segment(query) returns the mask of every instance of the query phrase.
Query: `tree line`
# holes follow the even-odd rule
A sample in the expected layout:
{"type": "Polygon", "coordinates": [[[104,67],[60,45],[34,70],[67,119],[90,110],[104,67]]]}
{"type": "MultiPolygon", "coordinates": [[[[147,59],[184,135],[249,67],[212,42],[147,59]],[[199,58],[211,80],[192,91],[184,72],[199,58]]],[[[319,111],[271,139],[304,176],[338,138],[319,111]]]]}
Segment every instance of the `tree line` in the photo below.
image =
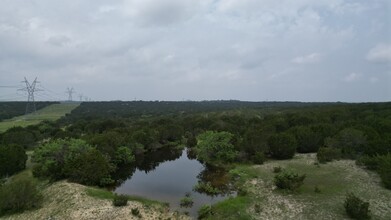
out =
{"type": "MultiPolygon", "coordinates": [[[[356,159],[362,164],[379,172],[385,185],[390,189],[390,182],[391,122],[391,103],[367,103],[359,104],[325,103],[276,103],[269,105],[264,103],[230,102],[177,102],[116,102],[84,103],[70,114],[56,122],[45,122],[25,128],[13,128],[0,135],[1,147],[15,149],[15,154],[22,149],[34,149],[34,175],[55,180],[65,178],[88,185],[108,185],[117,181],[118,172],[125,166],[134,166],[135,158],[165,148],[174,150],[184,146],[191,148],[199,160],[212,166],[223,166],[230,163],[252,163],[261,164],[268,159],[288,159],[293,157],[295,153],[318,153],[318,159],[322,162],[340,158],[356,159]],[[95,171],[98,166],[100,171],[99,176],[95,171]]],[[[2,166],[1,176],[9,175],[23,168],[13,169],[2,166]]],[[[0,157],[2,165],[8,156],[3,153],[0,157]]],[[[17,157],[22,161],[14,164],[23,164],[24,157],[17,157]]]]}

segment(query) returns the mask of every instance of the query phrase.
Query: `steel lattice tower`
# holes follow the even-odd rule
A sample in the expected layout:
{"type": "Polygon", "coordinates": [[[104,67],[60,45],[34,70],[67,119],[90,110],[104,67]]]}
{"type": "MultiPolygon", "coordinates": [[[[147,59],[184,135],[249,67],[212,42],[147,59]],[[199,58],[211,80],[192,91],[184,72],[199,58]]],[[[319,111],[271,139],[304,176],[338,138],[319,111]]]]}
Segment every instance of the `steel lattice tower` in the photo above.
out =
{"type": "Polygon", "coordinates": [[[66,92],[68,95],[68,101],[72,101],[72,94],[75,93],[73,86],[72,88],[70,88],[68,87],[66,92]]]}
{"type": "Polygon", "coordinates": [[[28,94],[28,98],[26,106],[25,114],[36,112],[36,106],[35,102],[34,93],[38,91],[43,91],[40,89],[35,88],[36,84],[40,82],[37,81],[37,76],[31,84],[29,82],[26,78],[27,77],[24,77],[24,81],[21,82],[24,83],[25,83],[26,87],[22,89],[19,90],[24,91],[26,91],[28,94]]]}

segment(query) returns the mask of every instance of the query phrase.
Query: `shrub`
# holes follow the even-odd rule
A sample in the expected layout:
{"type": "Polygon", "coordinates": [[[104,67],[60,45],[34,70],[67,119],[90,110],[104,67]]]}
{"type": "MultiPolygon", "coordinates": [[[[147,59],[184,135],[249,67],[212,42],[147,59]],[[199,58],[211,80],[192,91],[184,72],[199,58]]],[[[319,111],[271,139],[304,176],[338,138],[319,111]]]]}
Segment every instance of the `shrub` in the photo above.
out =
{"type": "Polygon", "coordinates": [[[38,148],[36,148],[32,157],[32,160],[35,164],[33,168],[33,172],[34,176],[40,177],[44,177],[48,178],[52,180],[57,180],[61,179],[66,178],[64,167],[68,160],[73,158],[78,155],[93,148],[83,140],[75,139],[57,139],[42,145],[38,148]]]}
{"type": "Polygon", "coordinates": [[[142,216],[138,208],[132,208],[131,211],[132,215],[137,216],[135,217],[141,218],[142,216]]]}
{"type": "Polygon", "coordinates": [[[26,159],[27,161],[27,156],[23,147],[19,145],[9,144],[11,145],[0,145],[0,178],[3,177],[12,175],[24,169],[25,169],[26,159]]]}
{"type": "Polygon", "coordinates": [[[210,216],[211,214],[211,212],[212,210],[210,205],[203,205],[198,211],[198,219],[204,219],[210,216]]]}
{"type": "Polygon", "coordinates": [[[259,204],[255,204],[254,207],[255,214],[256,213],[258,214],[261,213],[262,209],[260,205],[259,204]]]}
{"type": "Polygon", "coordinates": [[[113,205],[117,207],[122,206],[126,206],[128,202],[128,199],[126,195],[119,195],[115,194],[113,200],[113,205]]]}
{"type": "Polygon", "coordinates": [[[204,162],[211,164],[218,165],[233,162],[237,158],[238,154],[234,147],[233,142],[234,135],[228,132],[223,132],[207,131],[197,136],[197,144],[196,146],[197,158],[204,162]]]}
{"type": "Polygon", "coordinates": [[[296,190],[302,185],[304,180],[306,176],[305,174],[301,175],[298,174],[293,172],[294,171],[283,170],[283,171],[277,174],[274,178],[274,182],[277,187],[281,189],[286,189],[292,191],[296,190]]]}
{"type": "Polygon", "coordinates": [[[256,154],[252,156],[252,162],[256,164],[263,164],[266,160],[265,154],[262,152],[256,152],[258,153],[254,153],[256,154]]]}
{"type": "Polygon", "coordinates": [[[372,170],[378,170],[379,166],[379,156],[371,156],[365,155],[360,157],[356,160],[356,164],[358,165],[362,165],[366,167],[367,169],[372,170]]]}
{"type": "Polygon", "coordinates": [[[317,186],[314,187],[314,192],[317,193],[321,193],[321,191],[319,187],[317,186]]]}
{"type": "Polygon", "coordinates": [[[180,200],[180,206],[183,207],[191,207],[193,204],[194,203],[191,197],[190,196],[186,196],[180,200]]]}
{"type": "Polygon", "coordinates": [[[29,177],[22,177],[4,184],[4,185],[0,187],[0,215],[5,214],[19,212],[39,207],[41,204],[43,197],[39,189],[37,184],[34,180],[29,177]]]}
{"type": "Polygon", "coordinates": [[[279,167],[273,167],[273,173],[280,173],[282,171],[282,167],[278,166],[279,167]]]}
{"type": "Polygon", "coordinates": [[[281,134],[276,134],[271,136],[268,140],[268,144],[270,153],[273,158],[280,159],[289,159],[293,157],[296,151],[296,142],[295,137],[290,134],[286,133],[279,133],[281,134]]]}
{"type": "Polygon", "coordinates": [[[102,155],[97,149],[91,149],[78,155],[73,158],[68,160],[65,165],[64,170],[65,175],[72,181],[83,184],[90,185],[99,185],[103,186],[112,182],[110,179],[110,173],[112,168],[107,158],[102,155]]]}
{"type": "Polygon", "coordinates": [[[347,213],[351,218],[358,219],[369,219],[369,203],[367,202],[365,202],[351,193],[349,193],[346,198],[344,204],[345,209],[347,213]]]}
{"type": "Polygon", "coordinates": [[[209,195],[216,195],[221,193],[221,191],[217,188],[212,186],[209,182],[205,183],[203,182],[199,182],[198,184],[193,187],[193,190],[200,193],[205,193],[209,195]]]}
{"type": "Polygon", "coordinates": [[[341,157],[341,150],[336,148],[328,147],[320,147],[317,153],[317,158],[320,163],[324,163],[329,162],[336,159],[340,159],[341,157]]]}
{"type": "Polygon", "coordinates": [[[380,175],[382,181],[386,188],[391,189],[391,153],[387,153],[389,154],[379,157],[379,164],[378,171],[380,175]]]}

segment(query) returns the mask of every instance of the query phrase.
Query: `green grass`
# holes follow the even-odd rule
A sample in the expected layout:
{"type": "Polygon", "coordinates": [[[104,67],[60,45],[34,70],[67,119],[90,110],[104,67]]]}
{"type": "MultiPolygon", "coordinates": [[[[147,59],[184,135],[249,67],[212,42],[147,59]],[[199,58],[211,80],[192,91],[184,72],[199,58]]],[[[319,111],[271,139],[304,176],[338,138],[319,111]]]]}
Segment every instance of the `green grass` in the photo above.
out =
{"type": "Polygon", "coordinates": [[[52,121],[54,121],[60,118],[66,114],[71,112],[74,108],[75,108],[80,104],[68,103],[65,103],[61,104],[56,104],[50,105],[42,109],[41,109],[34,113],[27,115],[20,116],[0,122],[0,133],[5,131],[9,129],[10,128],[19,126],[24,127],[37,124],[45,120],[52,121]]]}
{"type": "Polygon", "coordinates": [[[290,160],[274,160],[268,161],[263,165],[237,165],[230,171],[230,175],[235,179],[235,183],[239,190],[239,196],[216,204],[212,207],[212,211],[216,213],[219,218],[236,219],[247,219],[248,215],[253,219],[348,219],[343,205],[347,192],[353,192],[365,201],[370,202],[370,207],[372,219],[387,219],[391,214],[391,191],[381,186],[379,177],[376,173],[365,170],[355,165],[353,161],[337,161],[325,164],[315,165],[316,160],[314,155],[299,155],[290,160]],[[297,192],[292,192],[276,189],[273,182],[275,174],[272,168],[280,166],[284,169],[289,169],[301,174],[307,174],[304,182],[297,192]],[[240,213],[242,215],[230,218],[227,213],[233,214],[240,213]],[[315,187],[321,190],[316,192],[315,187]],[[243,196],[240,192],[244,192],[243,196]]]}
{"type": "Polygon", "coordinates": [[[238,197],[228,199],[213,205],[211,210],[213,214],[206,219],[228,219],[243,220],[247,220],[252,219],[250,214],[246,211],[248,207],[251,203],[251,198],[247,196],[236,196],[238,197]]]}
{"type": "MultiPolygon", "coordinates": [[[[89,196],[100,199],[106,199],[113,200],[114,198],[114,193],[110,191],[103,189],[93,187],[90,187],[86,188],[86,194],[89,196]]],[[[145,205],[165,205],[165,203],[137,196],[128,195],[125,197],[127,197],[129,201],[136,201],[141,203],[145,205]]]]}

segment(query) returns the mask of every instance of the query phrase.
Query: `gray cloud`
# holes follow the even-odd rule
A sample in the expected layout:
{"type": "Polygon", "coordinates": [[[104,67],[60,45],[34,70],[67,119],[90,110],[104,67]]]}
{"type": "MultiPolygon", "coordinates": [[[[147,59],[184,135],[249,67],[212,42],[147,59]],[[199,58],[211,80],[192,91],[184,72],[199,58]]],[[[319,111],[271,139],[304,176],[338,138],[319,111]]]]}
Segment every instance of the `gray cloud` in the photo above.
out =
{"type": "Polygon", "coordinates": [[[378,44],[378,45],[371,49],[368,53],[366,59],[372,62],[385,63],[391,63],[391,44],[387,45],[388,44],[378,44]]]}
{"type": "Polygon", "coordinates": [[[300,56],[293,58],[291,62],[294,63],[299,64],[316,63],[320,61],[321,57],[322,56],[318,53],[311,53],[311,54],[303,56],[300,56]]]}
{"type": "Polygon", "coordinates": [[[387,0],[360,1],[336,0],[302,0],[298,1],[276,0],[164,0],[160,1],[144,0],[89,1],[6,0],[0,3],[8,7],[0,7],[0,84],[14,84],[26,76],[31,78],[37,75],[44,86],[61,95],[68,85],[97,100],[125,99],[130,100],[136,98],[149,100],[214,99],[278,100],[326,101],[379,101],[390,100],[391,96],[387,88],[390,84],[389,64],[390,60],[389,11],[387,0]],[[353,95],[363,93],[367,96],[353,95]]]}

